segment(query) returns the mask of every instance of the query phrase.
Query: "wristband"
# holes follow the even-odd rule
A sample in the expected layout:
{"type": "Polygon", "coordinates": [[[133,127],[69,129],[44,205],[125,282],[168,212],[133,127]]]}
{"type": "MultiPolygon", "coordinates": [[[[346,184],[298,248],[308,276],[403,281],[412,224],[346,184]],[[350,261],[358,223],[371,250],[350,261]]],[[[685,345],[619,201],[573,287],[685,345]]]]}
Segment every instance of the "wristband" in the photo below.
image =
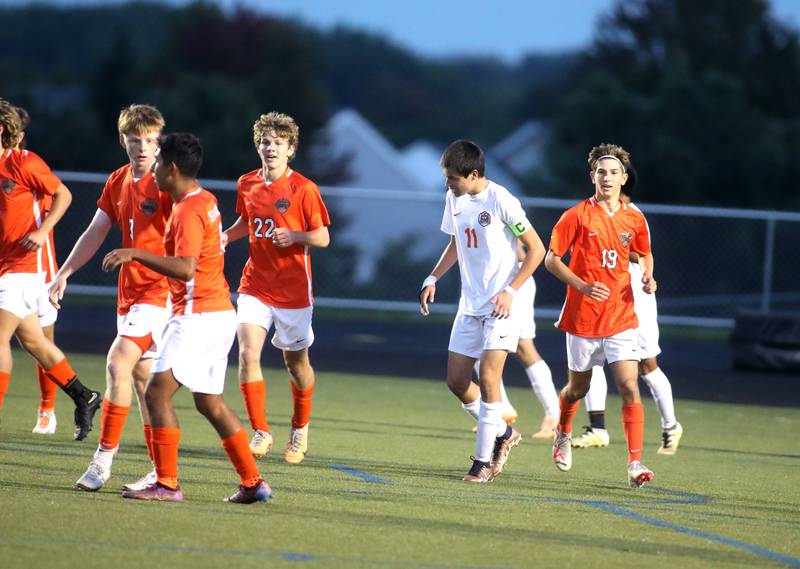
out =
{"type": "Polygon", "coordinates": [[[429,276],[425,278],[422,284],[421,290],[426,288],[426,287],[431,285],[435,285],[438,280],[438,278],[433,275],[429,275],[429,276]]]}
{"type": "Polygon", "coordinates": [[[509,294],[513,297],[514,297],[517,291],[512,287],[509,285],[504,288],[504,292],[508,293],[509,294]]]}

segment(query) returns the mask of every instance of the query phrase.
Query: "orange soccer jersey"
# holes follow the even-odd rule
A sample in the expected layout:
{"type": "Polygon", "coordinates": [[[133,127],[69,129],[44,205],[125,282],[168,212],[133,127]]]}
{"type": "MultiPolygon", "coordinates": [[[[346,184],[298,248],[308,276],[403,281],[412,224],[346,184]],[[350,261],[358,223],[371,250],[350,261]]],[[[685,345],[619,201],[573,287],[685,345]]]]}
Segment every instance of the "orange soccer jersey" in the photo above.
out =
{"type": "Polygon", "coordinates": [[[36,251],[29,251],[20,245],[20,241],[29,233],[41,225],[44,215],[41,208],[44,200],[48,196],[52,196],[61,183],[42,159],[31,151],[4,149],[0,155],[0,275],[7,273],[37,273],[45,270],[42,257],[42,248],[36,251]]]}
{"type": "Polygon", "coordinates": [[[238,180],[237,211],[248,223],[250,255],[243,272],[239,292],[251,295],[268,305],[280,308],[304,308],[313,304],[312,281],[309,247],[297,244],[284,248],[276,246],[272,241],[273,230],[277,227],[287,228],[293,231],[311,231],[330,224],[329,216],[316,184],[288,167],[286,172],[278,179],[269,184],[265,182],[260,168],[244,175],[238,180]]]}
{"type": "MultiPolygon", "coordinates": [[[[164,247],[163,238],[167,220],[171,212],[173,202],[168,192],[159,192],[151,172],[135,182],[131,166],[126,165],[113,172],[108,179],[97,204],[121,230],[122,238],[122,247],[143,249],[159,255],[164,255],[164,247]]],[[[127,314],[131,306],[138,303],[165,307],[169,290],[166,277],[135,261],[121,265],[118,280],[118,314],[127,314]]]]}
{"type": "Polygon", "coordinates": [[[592,197],[564,212],[552,231],[549,249],[560,258],[570,252],[569,268],[579,277],[586,282],[600,281],[610,288],[610,297],[604,301],[595,300],[568,285],[566,300],[556,326],[574,335],[589,338],[607,337],[638,326],[638,321],[634,312],[633,296],[628,268],[630,251],[645,255],[650,253],[649,231],[643,214],[636,208],[624,204],[611,216],[592,197]]]}
{"type": "Polygon", "coordinates": [[[234,310],[230,298],[230,290],[224,276],[224,259],[221,244],[221,216],[217,206],[217,201],[213,194],[199,187],[184,195],[175,205],[167,224],[164,240],[167,256],[191,256],[197,259],[196,271],[193,279],[187,282],[179,279],[169,278],[169,283],[173,314],[178,315],[229,310],[234,310]]]}

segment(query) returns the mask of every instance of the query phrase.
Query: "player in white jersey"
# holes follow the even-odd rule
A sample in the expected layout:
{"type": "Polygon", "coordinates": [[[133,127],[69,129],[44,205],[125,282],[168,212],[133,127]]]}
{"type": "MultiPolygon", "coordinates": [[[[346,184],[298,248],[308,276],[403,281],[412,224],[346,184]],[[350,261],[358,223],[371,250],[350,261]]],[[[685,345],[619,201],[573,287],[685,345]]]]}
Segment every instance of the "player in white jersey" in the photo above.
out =
{"type": "Polygon", "coordinates": [[[542,242],[530,223],[519,201],[504,188],[486,178],[484,155],[480,148],[470,141],[456,140],[445,150],[441,162],[447,185],[446,201],[441,230],[450,236],[450,240],[431,274],[424,280],[419,297],[422,315],[429,315],[429,303],[434,302],[436,283],[457,261],[461,277],[461,296],[450,339],[447,375],[447,385],[478,423],[475,452],[472,466],[463,480],[469,482],[488,482],[501,473],[512,448],[520,443],[521,435],[502,419],[500,380],[507,353],[516,351],[520,331],[512,309],[515,295],[543,259],[545,251],[542,242]],[[480,388],[471,381],[472,367],[480,359],[480,388]],[[517,264],[517,241],[523,242],[527,252],[520,268],[517,264]]]}
{"type": "MultiPolygon", "coordinates": [[[[672,455],[676,453],[684,429],[676,419],[671,385],[667,377],[659,367],[656,358],[661,352],[659,344],[659,329],[657,321],[657,304],[655,294],[647,294],[639,287],[633,287],[634,309],[639,322],[638,332],[638,342],[642,358],[639,365],[639,374],[648,387],[657,405],[661,419],[662,433],[662,444],[658,450],[659,454],[672,455]]],[[[574,439],[571,445],[575,448],[604,447],[609,444],[610,437],[605,427],[605,407],[607,392],[607,381],[602,366],[593,367],[590,387],[585,399],[590,423],[582,435],[574,439]]],[[[628,181],[621,189],[621,199],[635,208],[637,207],[629,202],[637,184],[637,174],[631,165],[628,171],[629,176],[628,181]]],[[[641,282],[643,272],[637,258],[632,255],[629,270],[632,282],[641,282]]]]}

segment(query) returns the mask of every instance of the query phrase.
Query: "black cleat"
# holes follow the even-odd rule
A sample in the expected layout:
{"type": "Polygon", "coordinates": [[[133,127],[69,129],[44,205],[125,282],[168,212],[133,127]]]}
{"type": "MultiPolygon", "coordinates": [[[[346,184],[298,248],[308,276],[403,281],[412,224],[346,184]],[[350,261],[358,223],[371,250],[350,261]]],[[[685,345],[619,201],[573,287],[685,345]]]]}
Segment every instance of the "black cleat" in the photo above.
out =
{"type": "Polygon", "coordinates": [[[242,485],[240,485],[238,491],[231,496],[224,499],[225,502],[244,504],[249,504],[259,502],[268,502],[272,497],[272,489],[263,479],[258,485],[249,488],[242,485]]]}
{"type": "Polygon", "coordinates": [[[102,401],[100,392],[85,389],[84,393],[74,399],[75,405],[74,418],[75,424],[74,439],[78,441],[83,441],[92,430],[93,417],[101,405],[102,401]]]}

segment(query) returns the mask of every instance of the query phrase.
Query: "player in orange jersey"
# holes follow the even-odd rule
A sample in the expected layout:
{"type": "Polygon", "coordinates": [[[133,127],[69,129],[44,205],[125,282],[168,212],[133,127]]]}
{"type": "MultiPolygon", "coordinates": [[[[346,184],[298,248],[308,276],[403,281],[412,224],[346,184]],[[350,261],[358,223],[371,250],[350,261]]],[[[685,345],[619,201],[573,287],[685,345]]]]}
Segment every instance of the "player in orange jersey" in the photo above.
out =
{"type": "Polygon", "coordinates": [[[63,353],[44,334],[38,319],[37,304],[44,282],[42,251],[52,229],[66,211],[71,201],[71,193],[38,155],[26,150],[15,150],[21,134],[19,115],[14,106],[0,98],[0,225],[0,408],[8,387],[12,365],[11,336],[16,335],[20,343],[39,362],[47,376],[68,393],[75,403],[75,440],[83,440],[91,430],[93,417],[100,404],[100,394],[87,388],[79,381],[63,353]],[[50,196],[52,200],[46,216],[42,211],[43,196],[50,196]]]}
{"type": "Polygon", "coordinates": [[[223,236],[228,243],[248,235],[250,255],[243,272],[237,305],[240,386],[254,434],[249,447],[255,456],[265,456],[273,444],[266,416],[266,390],[260,363],[261,353],[270,328],[276,326],[272,344],[281,350],[290,376],[294,405],[290,435],[283,455],[288,463],[302,463],[308,447],[308,429],[315,376],[309,360],[308,349],[313,342],[312,318],[313,304],[310,252],[311,247],[327,247],[329,243],[329,215],[316,185],[289,167],[288,163],[296,154],[300,131],[292,117],[273,112],[262,116],[254,123],[254,141],[262,166],[242,176],[238,181],[237,212],[241,215],[223,236]]]}
{"type": "MultiPolygon", "coordinates": [[[[76,487],[89,491],[98,491],[111,476],[111,468],[132,401],[132,384],[135,388],[144,430],[144,437],[152,461],[151,428],[143,394],[152,363],[157,356],[162,332],[170,313],[167,308],[168,284],[164,276],[138,263],[130,263],[120,270],[118,284],[117,319],[117,336],[108,351],[106,370],[106,389],[101,418],[101,430],[98,447],[86,471],[76,482],[76,487]]],[[[91,260],[103,243],[113,225],[120,227],[123,247],[138,247],[160,255],[164,254],[163,238],[165,225],[172,208],[171,198],[158,190],[151,171],[158,145],[158,138],[164,125],[164,119],[157,109],[148,105],[131,105],[121,110],[118,120],[119,141],[128,156],[128,162],[110,175],[97,202],[98,208],[91,222],[77,241],[51,287],[51,296],[56,306],[63,297],[69,277],[91,260]]],[[[141,487],[156,480],[154,470],[138,481],[125,487],[141,487]]]]}
{"type": "Polygon", "coordinates": [[[553,229],[545,264],[548,270],[567,285],[567,297],[556,326],[567,332],[568,384],[561,392],[559,422],[554,434],[553,457],[556,467],[565,472],[571,468],[571,435],[573,418],[581,400],[588,392],[593,366],[607,363],[623,400],[622,419],[628,450],[628,483],[636,488],[653,479],[653,473],[641,463],[644,423],[644,411],[637,384],[640,355],[637,338],[638,321],[634,310],[632,286],[641,287],[648,294],[656,290],[648,228],[643,213],[620,200],[621,187],[627,180],[626,168],[630,165],[630,154],[620,146],[602,143],[589,152],[590,178],[594,185],[594,196],[565,211],[553,229]],[[631,283],[628,267],[630,253],[638,253],[643,272],[641,283],[631,283]],[[568,253],[571,257],[568,267],[561,258],[568,253]]]}
{"type": "Polygon", "coordinates": [[[224,402],[223,393],[228,354],[232,345],[236,328],[236,317],[230,299],[230,291],[224,276],[221,219],[215,196],[199,186],[196,177],[202,162],[202,149],[196,137],[185,132],[162,136],[154,173],[156,182],[160,190],[171,197],[175,203],[164,234],[165,256],[140,248],[117,249],[107,254],[102,264],[105,271],[136,261],[168,278],[173,313],[163,334],[162,348],[145,391],[146,402],[151,422],[157,480],[141,489],[125,490],[122,497],[144,500],[182,501],[183,494],[178,482],[178,448],[181,430],[171,400],[183,385],[192,391],[196,409],[207,418],[220,436],[224,448],[240,477],[240,488],[227,501],[238,503],[250,503],[270,500],[271,490],[262,478],[248,446],[247,434],[239,419],[224,402]]]}
{"type": "MultiPolygon", "coordinates": [[[[57,269],[55,257],[54,232],[52,228],[42,249],[42,263],[45,273],[45,284],[37,300],[37,312],[39,321],[45,336],[54,343],[54,325],[57,318],[57,309],[49,302],[48,289],[57,269]]],[[[37,421],[32,431],[35,434],[54,434],[57,426],[57,421],[55,413],[55,403],[58,386],[48,378],[40,364],[36,362],[37,377],[40,389],[40,399],[37,416],[37,421]]],[[[30,122],[30,117],[27,111],[21,107],[14,107],[20,119],[20,131],[15,150],[23,150],[27,147],[26,132],[30,122]]],[[[43,214],[49,212],[52,201],[52,197],[45,194],[39,194],[37,199],[40,210],[43,214]]]]}

